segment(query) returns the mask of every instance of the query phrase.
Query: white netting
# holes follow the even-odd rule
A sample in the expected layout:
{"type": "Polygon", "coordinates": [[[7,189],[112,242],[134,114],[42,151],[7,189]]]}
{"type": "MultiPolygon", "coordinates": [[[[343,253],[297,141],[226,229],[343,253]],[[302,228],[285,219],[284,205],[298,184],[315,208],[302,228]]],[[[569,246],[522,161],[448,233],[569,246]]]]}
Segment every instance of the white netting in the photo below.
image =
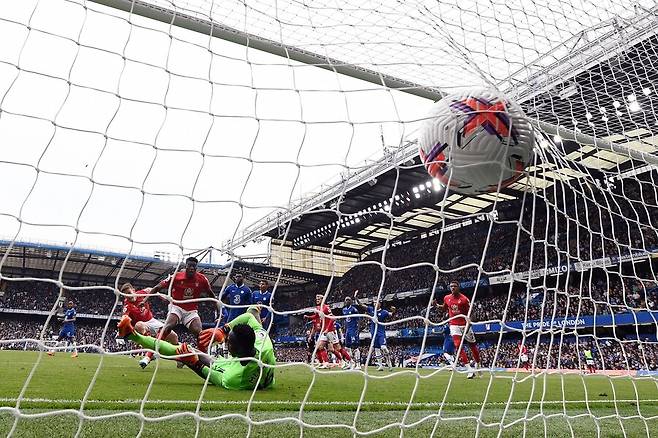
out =
{"type": "MultiPolygon", "coordinates": [[[[7,3],[0,14],[0,167],[5,183],[0,215],[3,243],[0,277],[3,281],[1,346],[36,350],[13,388],[8,377],[0,420],[9,435],[33,434],[39,418],[71,422],[74,435],[111,433],[93,426],[111,418],[130,434],[213,434],[212,425],[246,435],[327,433],[361,435],[417,433],[422,436],[453,433],[603,436],[609,429],[622,436],[650,435],[657,426],[658,298],[653,259],[657,249],[655,169],[655,11],[653,2],[337,2],[40,1],[7,3]],[[248,391],[236,396],[202,382],[178,399],[170,384],[179,377],[158,360],[152,375],[125,392],[115,390],[139,372],[113,339],[122,282],[129,279],[151,286],[176,269],[183,254],[203,254],[210,283],[223,295],[229,271],[241,270],[240,257],[257,253],[273,270],[273,312],[284,319],[288,336],[277,335],[279,387],[271,392],[248,391]],[[443,190],[423,173],[412,141],[432,102],[425,97],[476,86],[495,87],[518,100],[537,130],[536,154],[524,177],[500,193],[466,197],[443,190]],[[363,304],[399,307],[384,323],[393,356],[410,368],[382,376],[368,366],[385,354],[362,329],[364,371],[320,371],[305,362],[301,314],[310,310],[316,291],[328,305],[338,303],[358,289],[363,304]],[[81,313],[79,349],[104,353],[91,360],[82,392],[50,391],[42,376],[56,316],[67,299],[75,299],[81,313]],[[446,317],[432,306],[456,277],[471,298],[469,317],[480,343],[484,376],[470,389],[465,368],[444,365],[439,346],[446,317]],[[232,44],[214,36],[218,28],[246,44],[232,44]],[[583,376],[590,359],[605,377],[583,376]],[[528,370],[523,370],[519,344],[527,346],[528,370]],[[122,368],[120,381],[108,382],[105,374],[122,368]],[[167,429],[168,420],[181,422],[181,429],[167,429]]],[[[9,368],[19,355],[1,359],[9,368]]],[[[366,323],[378,319],[359,310],[366,323]]],[[[212,324],[214,316],[202,313],[204,322],[212,324]]]]}

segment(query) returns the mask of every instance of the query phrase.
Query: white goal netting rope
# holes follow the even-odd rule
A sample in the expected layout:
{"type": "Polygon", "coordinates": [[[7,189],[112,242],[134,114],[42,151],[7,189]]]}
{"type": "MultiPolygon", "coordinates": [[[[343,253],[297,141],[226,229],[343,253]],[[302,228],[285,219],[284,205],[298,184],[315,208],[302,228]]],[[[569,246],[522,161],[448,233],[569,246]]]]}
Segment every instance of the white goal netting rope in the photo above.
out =
{"type": "MultiPolygon", "coordinates": [[[[643,410],[645,383],[658,390],[657,378],[630,373],[655,368],[657,323],[649,291],[657,282],[651,261],[658,245],[655,219],[658,199],[653,165],[589,144],[538,132],[536,154],[523,179],[511,186],[519,200],[504,192],[466,199],[447,190],[439,193],[433,214],[424,206],[402,210],[402,197],[436,196],[434,185],[411,184],[401,173],[420,167],[401,155],[432,102],[422,97],[341,75],[340,59],[351,68],[378,72],[424,88],[446,92],[490,84],[520,99],[529,117],[610,142],[650,155],[656,151],[653,65],[655,44],[643,21],[656,16],[649,3],[560,3],[558,10],[538,2],[365,2],[341,5],[294,2],[152,2],[172,14],[168,23],[90,2],[41,0],[7,5],[0,13],[0,122],[0,167],[11,192],[3,199],[0,222],[10,241],[0,262],[0,278],[11,285],[30,282],[54,285],[60,290],[36,339],[6,338],[0,344],[29,343],[41,350],[12,406],[0,407],[15,417],[9,435],[20,433],[21,420],[70,414],[78,417],[77,437],[87,422],[119,417],[138,417],[141,435],[149,422],[192,417],[199,435],[203,424],[236,418],[245,421],[250,436],[258,426],[280,423],[297,424],[300,434],[325,427],[364,436],[397,429],[401,435],[430,421],[435,436],[442,425],[473,421],[478,433],[540,422],[562,419],[572,435],[583,415],[593,420],[597,436],[605,435],[600,423],[613,417],[627,437],[624,421],[639,420],[648,435],[657,418],[643,410]],[[320,405],[313,388],[324,373],[307,363],[311,378],[298,404],[277,400],[289,409],[272,418],[258,417],[258,391],[252,391],[243,410],[206,416],[208,379],[192,409],[151,417],[149,410],[160,364],[158,360],[138,409],[105,414],[93,413],[95,387],[108,357],[144,350],[109,351],[104,341],[113,334],[122,275],[130,257],[162,246],[179,255],[228,247],[229,270],[240,255],[241,230],[275,209],[283,218],[300,196],[334,175],[343,175],[337,200],[305,213],[335,215],[327,256],[311,255],[329,264],[330,283],[320,291],[324,303],[335,303],[361,287],[365,303],[383,303],[391,291],[407,291],[425,280],[429,292],[382,325],[390,330],[419,329],[415,366],[382,376],[364,368],[359,400],[334,403],[355,408],[351,422],[307,422],[305,408],[320,405]],[[98,342],[78,346],[103,353],[78,408],[34,412],[20,405],[29,398],[28,389],[50,345],[46,335],[62,300],[70,293],[111,296],[98,342]],[[420,357],[430,348],[432,331],[447,321],[431,304],[451,279],[473,280],[469,321],[489,328],[488,347],[481,350],[486,390],[469,403],[452,400],[467,370],[457,369],[431,403],[417,401],[418,389],[451,367],[423,372],[420,357]],[[26,275],[19,277],[3,273],[14,245],[31,237],[67,241],[69,250],[54,279],[26,275]],[[73,285],[64,276],[69,258],[77,248],[91,245],[118,247],[126,255],[107,285],[73,285]],[[384,146],[389,167],[396,170],[392,191],[368,212],[347,213],[349,173],[373,167],[384,146]],[[628,372],[608,375],[614,413],[598,414],[596,394],[591,394],[583,375],[583,410],[569,409],[567,369],[585,369],[583,349],[600,351],[602,369],[628,372]],[[368,219],[380,223],[385,246],[353,266],[337,287],[342,229],[368,219]],[[177,26],[179,16],[214,23],[282,45],[284,58],[235,44],[177,26]],[[372,383],[406,376],[415,378],[407,403],[367,400],[372,383]],[[522,362],[508,338],[511,332],[527,347],[532,373],[510,375],[511,385],[503,400],[494,393],[502,369],[520,369],[522,362]],[[362,427],[359,420],[371,406],[404,406],[401,417],[382,426],[362,427]],[[394,237],[436,221],[470,221],[469,226],[431,228],[402,255],[394,237]],[[612,329],[593,327],[590,333],[566,323],[586,317],[612,317],[612,329]],[[332,60],[319,66],[300,63],[287,46],[332,60]],[[555,400],[546,393],[546,376],[559,376],[563,400],[555,400]],[[621,330],[614,323],[616,314],[629,314],[634,323],[621,330]],[[633,390],[617,397],[614,381],[627,380],[633,390]],[[516,387],[532,381],[527,400],[519,401],[516,387]],[[491,297],[491,286],[507,288],[502,300],[491,297]],[[554,75],[566,67],[574,74],[564,81],[554,75]],[[503,413],[492,421],[486,410],[499,406],[503,413]],[[420,418],[410,415],[420,407],[427,409],[420,418]],[[462,413],[449,409],[460,406],[472,409],[462,413]],[[526,410],[520,419],[509,411],[526,410]],[[610,48],[602,58],[597,48],[610,48]]],[[[299,302],[270,308],[276,315],[299,316],[314,304],[299,297],[299,302]]],[[[365,364],[375,363],[373,338],[366,345],[365,364]]],[[[281,222],[283,240],[295,225],[294,217],[281,222]]],[[[145,2],[117,2],[111,2],[137,8],[145,2]]],[[[280,361],[277,371],[294,366],[280,361]]],[[[360,313],[367,322],[377,318],[360,313]]]]}

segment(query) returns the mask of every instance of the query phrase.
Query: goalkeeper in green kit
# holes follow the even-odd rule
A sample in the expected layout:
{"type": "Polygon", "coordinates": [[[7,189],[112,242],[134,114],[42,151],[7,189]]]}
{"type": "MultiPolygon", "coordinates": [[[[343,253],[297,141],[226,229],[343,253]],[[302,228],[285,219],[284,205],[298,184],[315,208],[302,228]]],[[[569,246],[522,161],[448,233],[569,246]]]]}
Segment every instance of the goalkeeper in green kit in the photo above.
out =
{"type": "Polygon", "coordinates": [[[197,355],[195,350],[185,343],[175,345],[149,336],[145,336],[134,331],[129,317],[124,316],[118,324],[119,335],[146,348],[154,350],[165,356],[180,356],[176,360],[184,363],[198,375],[213,384],[228,389],[243,389],[248,390],[269,388],[274,384],[274,366],[276,362],[272,342],[257,316],[260,312],[259,307],[251,306],[247,312],[237,317],[223,327],[204,330],[199,334],[199,349],[205,353],[212,342],[226,342],[230,354],[229,358],[217,358],[213,363],[207,355],[197,355]],[[262,361],[262,369],[257,360],[262,361]]]}

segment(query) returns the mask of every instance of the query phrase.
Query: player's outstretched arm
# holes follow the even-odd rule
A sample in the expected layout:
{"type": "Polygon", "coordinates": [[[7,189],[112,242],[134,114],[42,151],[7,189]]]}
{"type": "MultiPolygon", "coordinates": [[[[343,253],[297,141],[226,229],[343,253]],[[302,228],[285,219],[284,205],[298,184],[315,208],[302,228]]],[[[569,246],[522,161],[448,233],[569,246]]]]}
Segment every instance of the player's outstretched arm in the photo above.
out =
{"type": "Polygon", "coordinates": [[[435,298],[432,303],[436,308],[441,310],[443,312],[447,312],[447,307],[445,303],[439,304],[437,300],[435,298]]]}
{"type": "Polygon", "coordinates": [[[175,345],[163,340],[158,340],[153,337],[139,334],[135,331],[130,323],[129,318],[124,317],[119,324],[119,335],[128,339],[145,348],[157,351],[161,354],[167,356],[183,356],[173,360],[178,360],[186,365],[193,370],[196,374],[205,379],[208,378],[209,382],[218,386],[222,386],[222,377],[221,373],[211,369],[207,360],[200,359],[190,347],[186,343],[175,345]]]}
{"type": "Polygon", "coordinates": [[[155,296],[159,297],[161,300],[169,302],[169,301],[166,295],[167,295],[168,284],[168,280],[166,280],[151,288],[151,289],[148,295],[144,296],[149,297],[155,296]]]}
{"type": "Polygon", "coordinates": [[[262,329],[262,326],[258,318],[256,317],[254,312],[258,312],[259,311],[257,306],[250,306],[245,313],[235,318],[230,322],[226,325],[231,329],[235,326],[239,324],[245,324],[249,325],[252,329],[257,330],[262,329]]]}

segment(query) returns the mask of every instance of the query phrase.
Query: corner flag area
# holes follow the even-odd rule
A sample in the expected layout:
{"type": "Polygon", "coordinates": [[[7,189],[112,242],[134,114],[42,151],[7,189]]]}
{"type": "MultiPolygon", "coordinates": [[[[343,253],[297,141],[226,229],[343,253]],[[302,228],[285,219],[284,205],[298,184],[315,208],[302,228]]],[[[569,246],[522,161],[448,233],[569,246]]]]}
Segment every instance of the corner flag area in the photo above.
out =
{"type": "Polygon", "coordinates": [[[639,436],[658,429],[658,392],[655,377],[640,378],[551,374],[484,373],[481,378],[467,380],[464,374],[426,369],[420,370],[418,379],[410,370],[397,368],[391,373],[368,368],[369,380],[359,371],[326,371],[313,375],[309,367],[302,365],[277,366],[276,384],[273,389],[257,392],[224,390],[203,384],[190,370],[177,369],[174,362],[159,360],[146,370],[137,369],[133,357],[82,354],[74,360],[64,353],[52,357],[34,352],[2,351],[0,355],[0,367],[3,371],[0,387],[0,434],[5,435],[16,425],[14,436],[41,436],[47,429],[52,436],[74,436],[79,429],[81,436],[134,436],[141,431],[142,436],[190,436],[196,428],[200,436],[247,436],[250,429],[252,436],[299,436],[303,420],[303,436],[338,437],[360,435],[381,437],[408,436],[452,436],[457,433],[472,436],[479,428],[480,436],[542,436],[545,427],[551,427],[551,436],[639,436]],[[20,416],[15,409],[20,399],[20,416]],[[482,423],[476,420],[483,410],[482,423]]]}

